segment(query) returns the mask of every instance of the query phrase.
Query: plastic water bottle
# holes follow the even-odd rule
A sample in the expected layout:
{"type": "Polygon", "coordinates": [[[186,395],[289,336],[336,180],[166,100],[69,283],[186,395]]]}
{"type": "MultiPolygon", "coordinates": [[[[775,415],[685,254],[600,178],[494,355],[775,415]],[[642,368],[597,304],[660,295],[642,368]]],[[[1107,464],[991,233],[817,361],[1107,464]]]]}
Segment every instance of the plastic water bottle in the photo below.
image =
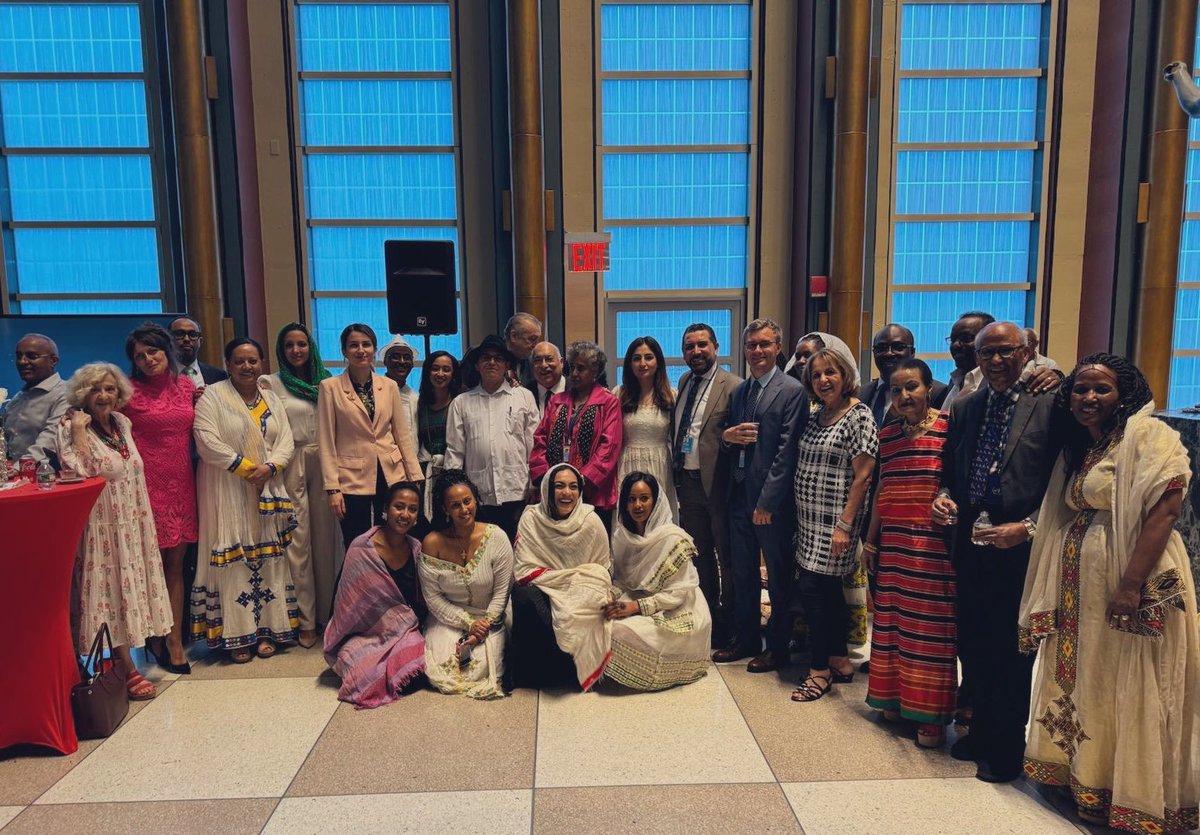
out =
{"type": "Polygon", "coordinates": [[[36,482],[39,490],[49,490],[54,486],[55,474],[53,467],[44,459],[38,466],[36,472],[36,482]]]}
{"type": "Polygon", "coordinates": [[[990,544],[986,541],[982,541],[978,539],[978,534],[982,531],[992,528],[993,525],[987,512],[984,511],[979,514],[972,527],[971,542],[978,546],[986,546],[990,544]]]}

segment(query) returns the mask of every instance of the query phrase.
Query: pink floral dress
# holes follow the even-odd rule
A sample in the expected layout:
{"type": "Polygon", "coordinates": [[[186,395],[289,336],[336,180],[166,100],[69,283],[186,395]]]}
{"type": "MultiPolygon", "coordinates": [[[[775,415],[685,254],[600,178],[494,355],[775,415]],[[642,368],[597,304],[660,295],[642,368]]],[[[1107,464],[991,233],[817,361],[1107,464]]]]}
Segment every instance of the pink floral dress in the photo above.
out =
{"type": "Polygon", "coordinates": [[[58,432],[59,461],[84,476],[105,478],[107,484],[94,505],[78,549],[73,585],[72,616],[78,652],[86,653],[101,624],[108,622],[114,646],[141,647],[146,637],[166,635],[170,630],[173,620],[160,557],[154,521],[151,514],[143,472],[143,461],[130,432],[130,420],[118,413],[113,418],[125,443],[124,453],[107,445],[90,430],[86,448],[75,447],[69,424],[60,425],[58,432]]]}
{"type": "Polygon", "coordinates": [[[194,468],[192,462],[193,397],[194,385],[185,377],[165,373],[156,377],[133,380],[135,394],[122,411],[131,421],[133,437],[144,456],[146,485],[160,549],[167,549],[182,543],[195,543],[199,537],[194,468]]]}

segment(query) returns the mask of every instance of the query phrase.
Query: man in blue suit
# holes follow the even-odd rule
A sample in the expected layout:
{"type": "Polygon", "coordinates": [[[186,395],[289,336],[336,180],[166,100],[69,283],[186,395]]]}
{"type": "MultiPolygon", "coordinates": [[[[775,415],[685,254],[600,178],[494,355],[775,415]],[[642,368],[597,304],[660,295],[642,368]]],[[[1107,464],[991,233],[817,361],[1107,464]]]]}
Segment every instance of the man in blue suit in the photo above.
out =
{"type": "Polygon", "coordinates": [[[795,520],[793,493],[798,439],[807,422],[809,411],[803,385],[780,371],[776,361],[782,348],[782,329],[772,320],[756,319],[743,330],[743,348],[752,375],[734,390],[721,441],[731,452],[729,513],[733,590],[733,612],[736,637],[732,646],[713,653],[713,661],[730,662],[753,656],[746,669],[751,672],[770,672],[789,663],[791,581],[794,568],[791,541],[795,520]],[[766,652],[762,652],[759,606],[761,585],[759,567],[760,549],[765,562],[772,615],[767,625],[766,652]]]}

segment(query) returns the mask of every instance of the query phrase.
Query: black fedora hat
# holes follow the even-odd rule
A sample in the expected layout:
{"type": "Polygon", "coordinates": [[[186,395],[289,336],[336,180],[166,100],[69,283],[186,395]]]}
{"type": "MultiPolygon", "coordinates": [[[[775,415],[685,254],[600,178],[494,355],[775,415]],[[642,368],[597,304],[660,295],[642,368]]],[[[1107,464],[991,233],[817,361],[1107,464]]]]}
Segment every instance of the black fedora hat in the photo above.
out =
{"type": "Polygon", "coordinates": [[[510,367],[517,365],[518,361],[516,357],[508,348],[504,340],[494,334],[489,334],[477,345],[469,349],[463,359],[463,364],[474,367],[478,361],[480,353],[487,349],[493,350],[501,355],[510,367]]]}

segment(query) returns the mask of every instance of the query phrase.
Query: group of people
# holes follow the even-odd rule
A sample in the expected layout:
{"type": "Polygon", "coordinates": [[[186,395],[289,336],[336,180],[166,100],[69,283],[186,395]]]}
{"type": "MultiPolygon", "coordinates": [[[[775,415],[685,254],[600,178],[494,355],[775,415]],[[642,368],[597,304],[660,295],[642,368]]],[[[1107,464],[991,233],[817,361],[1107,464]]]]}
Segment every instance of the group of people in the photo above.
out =
{"type": "Polygon", "coordinates": [[[866,671],[868,703],[890,721],[914,722],[918,745],[940,748],[952,722],[959,731],[950,755],[977,762],[981,780],[1032,779],[1071,790],[1083,819],[1137,832],[1194,829],[1200,797],[1200,651],[1195,590],[1181,538],[1173,528],[1191,472],[1178,435],[1151,415],[1154,405],[1143,374],[1124,357],[1094,353],[1065,374],[1037,351],[1036,334],[978,311],[955,321],[947,340],[956,367],[947,383],[934,380],[906,327],[889,323],[871,342],[878,377],[862,385],[856,353],[833,333],[805,333],[785,361],[782,329],[764,318],[741,332],[747,380],[719,367],[717,333],[704,322],[686,327],[679,346],[687,371],[672,388],[661,344],[651,336],[636,338],[626,349],[619,387],[607,388],[605,351],[585,340],[560,351],[525,313],[457,359],[444,351],[424,359],[419,392],[406,385],[417,356],[399,336],[382,346],[367,324],[350,324],[340,334],[345,371],[331,376],[303,324],[285,325],[276,342],[277,373],[265,376],[263,348],[247,337],[227,344],[225,372],[196,363],[201,334],[191,319],[137,328],[127,341],[132,380],[111,364],[87,364],[65,383],[53,373],[58,351],[46,336],[28,335],[16,347],[24,388],[5,408],[9,447],[109,481],[80,545],[74,608],[81,648],[106,620],[128,671],[131,698],[152,698],[154,689],[133,667],[128,648],[146,644],[164,667],[186,673],[185,641],[200,637],[242,663],[294,640],[311,647],[323,626],[325,656],[342,680],[340,697],[365,708],[384,704],[419,686],[489,700],[522,686],[591,686],[604,677],[633,689],[656,690],[695,681],[710,663],[744,660],[753,674],[787,669],[805,640],[810,660],[790,698],[809,703],[866,671]],[[863,571],[874,603],[869,669],[855,669],[847,653],[865,618],[863,571]],[[196,577],[183,579],[184,551],[198,541],[196,577]],[[771,607],[764,629],[761,606],[764,581],[771,607]]]}

